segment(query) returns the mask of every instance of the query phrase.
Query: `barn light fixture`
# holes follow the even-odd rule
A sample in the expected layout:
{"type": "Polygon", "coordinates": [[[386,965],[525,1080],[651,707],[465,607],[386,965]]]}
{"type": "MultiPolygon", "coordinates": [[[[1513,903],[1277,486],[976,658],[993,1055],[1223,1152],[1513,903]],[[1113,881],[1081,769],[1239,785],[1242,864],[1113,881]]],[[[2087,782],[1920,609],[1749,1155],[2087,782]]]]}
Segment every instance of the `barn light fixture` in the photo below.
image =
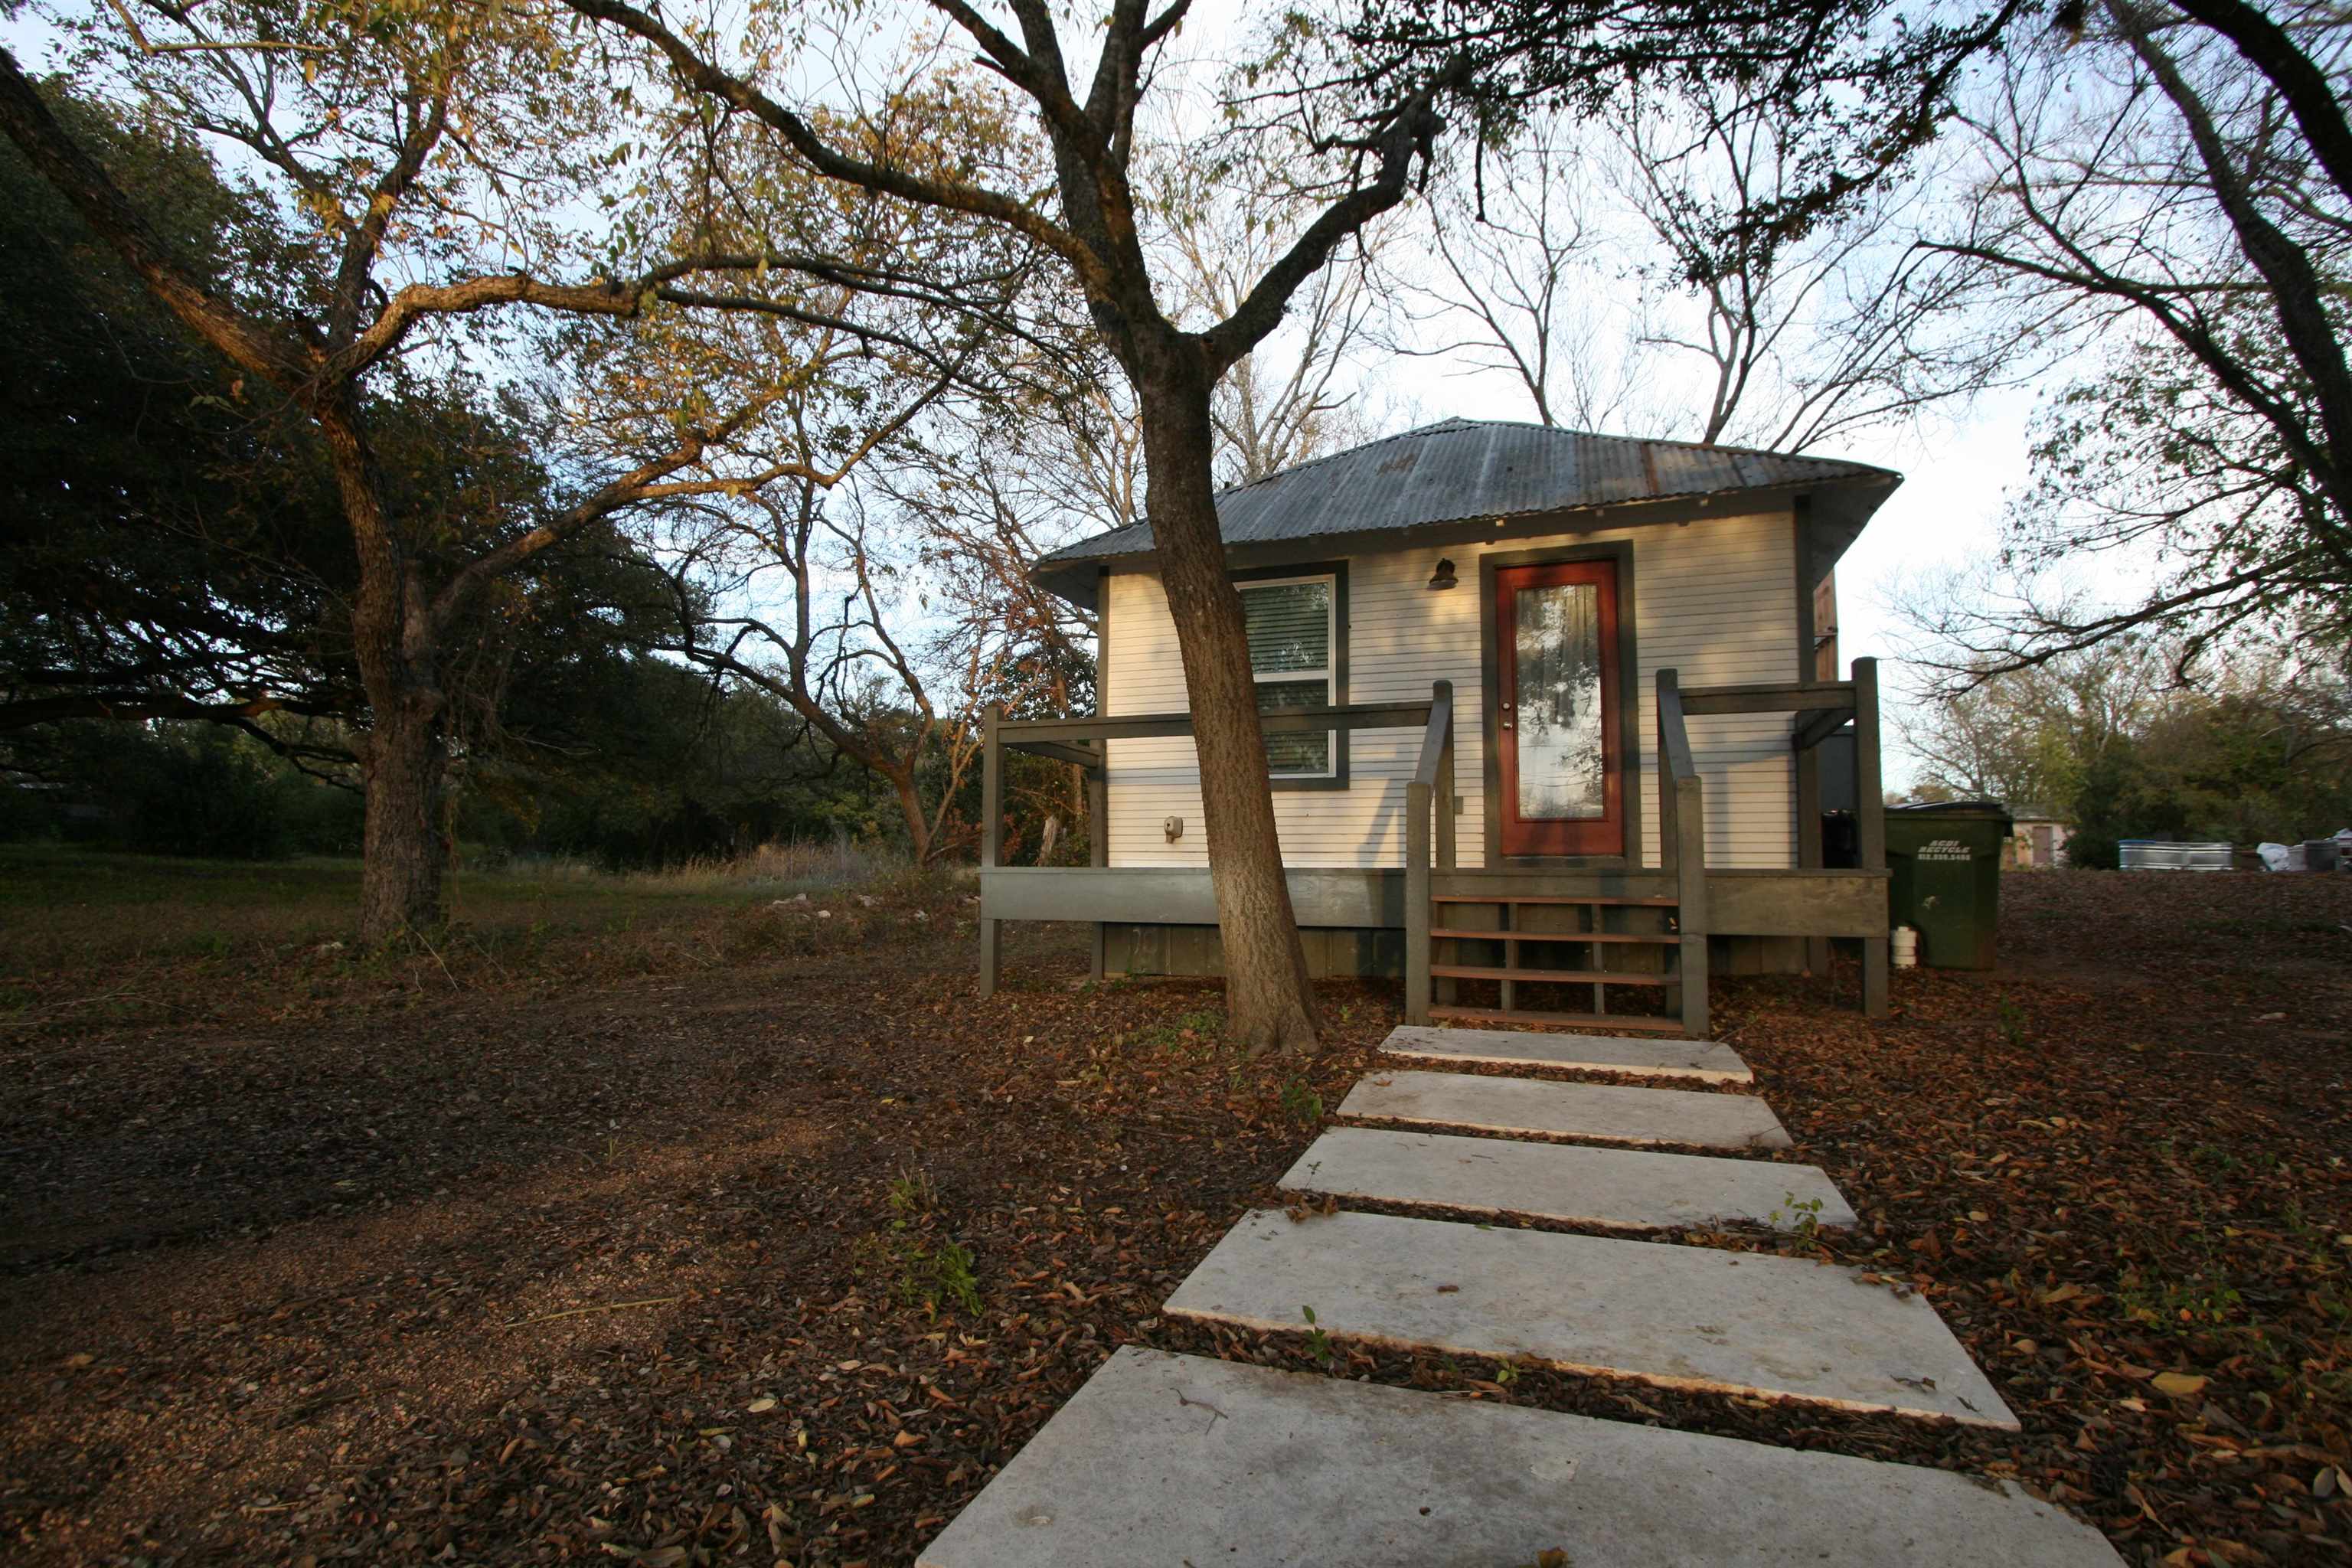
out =
{"type": "Polygon", "coordinates": [[[1454,564],[1450,559],[1440,558],[1427,585],[1431,591],[1451,589],[1456,586],[1458,581],[1454,564]]]}

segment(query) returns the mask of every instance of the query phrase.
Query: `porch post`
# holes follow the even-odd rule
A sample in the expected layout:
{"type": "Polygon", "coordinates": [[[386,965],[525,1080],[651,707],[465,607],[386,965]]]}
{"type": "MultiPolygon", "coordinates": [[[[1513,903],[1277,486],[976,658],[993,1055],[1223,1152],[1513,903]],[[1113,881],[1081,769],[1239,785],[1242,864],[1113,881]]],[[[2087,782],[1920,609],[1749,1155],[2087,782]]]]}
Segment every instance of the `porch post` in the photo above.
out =
{"type": "Polygon", "coordinates": [[[1416,779],[1408,782],[1405,845],[1405,987],[1404,1012],[1408,1024],[1427,1025],[1431,1000],[1430,954],[1432,785],[1416,779]]]}
{"type": "MultiPolygon", "coordinates": [[[[1096,868],[1108,867],[1107,763],[1108,741],[1097,741],[1095,746],[1101,757],[1087,773],[1087,807],[1089,818],[1090,865],[1096,868]]],[[[1093,925],[1090,977],[1099,983],[1107,973],[1107,923],[1097,921],[1093,925]]]]}
{"type": "Polygon", "coordinates": [[[1433,794],[1435,864],[1438,869],[1452,870],[1457,868],[1457,825],[1454,811],[1457,800],[1454,776],[1456,721],[1453,709],[1453,684],[1445,679],[1433,682],[1433,701],[1444,707],[1447,716],[1443,732],[1433,794]]]}
{"type": "Polygon", "coordinates": [[[1659,816],[1658,837],[1660,870],[1675,874],[1679,868],[1678,798],[1674,788],[1675,774],[1668,736],[1670,721],[1668,708],[1678,703],[1678,669],[1663,669],[1657,673],[1657,768],[1659,816]]]}
{"type": "MultiPolygon", "coordinates": [[[[1875,658],[1859,657],[1852,661],[1855,717],[1856,810],[1861,867],[1867,871],[1884,871],[1886,868],[1885,829],[1880,749],[1880,707],[1875,658]]],[[[1885,1017],[1889,1010],[1890,936],[1884,931],[1863,941],[1863,1005],[1865,1016],[1885,1017]]]]}
{"type": "Polygon", "coordinates": [[[979,924],[980,942],[979,994],[983,998],[992,995],[1000,981],[1000,922],[991,916],[987,897],[987,872],[1000,865],[1002,844],[1002,752],[999,739],[1000,706],[992,702],[983,710],[980,861],[982,876],[979,924]]]}
{"type": "MultiPolygon", "coordinates": [[[[1433,804],[1435,817],[1433,839],[1436,868],[1450,871],[1457,868],[1457,796],[1454,781],[1456,721],[1453,708],[1453,684],[1448,680],[1433,682],[1433,702],[1445,709],[1433,804]]],[[[1458,1000],[1458,981],[1449,976],[1434,980],[1436,1001],[1451,1005],[1458,1000]]]]}
{"type": "Polygon", "coordinates": [[[1667,668],[1656,673],[1657,754],[1661,868],[1675,876],[1679,934],[1676,979],[1668,995],[1688,1037],[1705,1038],[1710,1027],[1705,810],[1704,785],[1691,761],[1677,669],[1667,668]]]}
{"type": "Polygon", "coordinates": [[[1679,944],[1680,1010],[1686,1037],[1706,1039],[1710,1028],[1709,991],[1709,912],[1707,909],[1703,783],[1696,774],[1675,779],[1666,792],[1675,796],[1675,823],[1676,847],[1679,944]]]}
{"type": "MultiPolygon", "coordinates": [[[[1802,869],[1821,869],[1825,862],[1822,812],[1821,759],[1818,746],[1799,746],[1795,752],[1797,865],[1802,869]]],[[[1814,976],[1827,975],[1830,965],[1830,939],[1821,936],[1803,937],[1804,965],[1814,976]]]]}

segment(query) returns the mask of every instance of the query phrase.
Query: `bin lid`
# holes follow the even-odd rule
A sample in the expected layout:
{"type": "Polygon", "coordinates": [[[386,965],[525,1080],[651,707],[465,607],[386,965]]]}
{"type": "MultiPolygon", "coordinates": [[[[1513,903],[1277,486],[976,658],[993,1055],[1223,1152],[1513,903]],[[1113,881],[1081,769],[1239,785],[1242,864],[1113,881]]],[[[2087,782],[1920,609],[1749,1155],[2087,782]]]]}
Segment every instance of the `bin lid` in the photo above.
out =
{"type": "Polygon", "coordinates": [[[1889,807],[1888,811],[1924,816],[1979,816],[2011,819],[2011,815],[2006,804],[1998,800],[1979,799],[1915,803],[1889,807]]]}

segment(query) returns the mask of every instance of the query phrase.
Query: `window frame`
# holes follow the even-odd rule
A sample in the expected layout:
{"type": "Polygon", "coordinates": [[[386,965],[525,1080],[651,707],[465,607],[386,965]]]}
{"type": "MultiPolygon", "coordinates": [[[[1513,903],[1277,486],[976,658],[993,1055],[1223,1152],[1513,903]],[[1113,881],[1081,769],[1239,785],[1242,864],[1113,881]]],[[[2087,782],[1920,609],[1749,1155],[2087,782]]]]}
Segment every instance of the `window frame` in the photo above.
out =
{"type": "MultiPolygon", "coordinates": [[[[1322,580],[1330,583],[1328,660],[1326,670],[1328,706],[1339,707],[1348,705],[1348,652],[1349,614],[1347,562],[1339,560],[1234,572],[1229,574],[1237,590],[1322,580]]],[[[1331,766],[1322,773],[1266,774],[1272,791],[1347,790],[1349,782],[1349,731],[1328,731],[1331,766]]],[[[1298,671],[1269,672],[1263,678],[1252,668],[1253,685],[1299,680],[1302,677],[1298,671]]]]}

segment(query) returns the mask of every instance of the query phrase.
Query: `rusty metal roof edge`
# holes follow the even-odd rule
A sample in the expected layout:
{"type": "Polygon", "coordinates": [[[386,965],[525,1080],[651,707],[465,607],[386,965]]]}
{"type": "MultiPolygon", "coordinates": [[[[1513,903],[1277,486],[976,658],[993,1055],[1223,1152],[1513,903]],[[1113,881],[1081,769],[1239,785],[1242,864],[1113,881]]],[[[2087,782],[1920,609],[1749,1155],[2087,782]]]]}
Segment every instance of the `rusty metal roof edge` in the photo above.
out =
{"type": "MultiPolygon", "coordinates": [[[[1666,439],[1568,430],[1528,421],[1473,421],[1455,416],[1297,464],[1259,480],[1216,492],[1219,503],[1325,466],[1351,458],[1396,443],[1453,430],[1503,428],[1554,432],[1566,439],[1599,441],[1639,447],[1648,493],[1592,501],[1505,509],[1477,508],[1404,523],[1336,528],[1294,537],[1407,536],[1420,529],[1451,526],[1490,518],[1502,521],[1556,515],[1565,518],[1591,512],[1738,494],[1770,495],[1832,485],[1859,489],[1900,486],[1905,477],[1897,471],[1848,459],[1666,439]],[[1817,471],[1760,483],[1738,483],[1702,489],[1662,489],[1654,457],[1659,448],[1813,468],[1817,471]]],[[[1149,518],[1063,545],[1034,563],[1037,570],[1143,555],[1153,550],[1149,518]]],[[[1278,541],[1228,540],[1229,549],[1278,541]]]]}
{"type": "Polygon", "coordinates": [[[1901,479],[1899,472],[1849,459],[1808,453],[1787,453],[1734,445],[1579,430],[1527,420],[1476,420],[1456,416],[1370,440],[1355,447],[1305,460],[1255,481],[1217,491],[1220,497],[1240,494],[1315,468],[1350,458],[1382,446],[1455,429],[1514,429],[1551,432],[1563,437],[1639,446],[1647,448],[1667,447],[1701,453],[1759,458],[1782,463],[1811,463],[1901,479]]]}
{"type": "MultiPolygon", "coordinates": [[[[1315,539],[1407,538],[1423,530],[1454,527],[1489,520],[1503,522],[1548,518],[1570,521],[1588,514],[1660,508],[1661,503],[1703,501],[1727,496],[1779,497],[1806,492],[1829,485],[1855,489],[1885,487],[1890,492],[1904,481],[1904,476],[1890,470],[1873,469],[1867,472],[1698,490],[1635,495],[1612,500],[1499,510],[1486,510],[1419,520],[1406,524],[1377,524],[1293,537],[1226,542],[1229,550],[1249,549],[1253,546],[1303,543],[1315,539]]],[[[1147,519],[1072,542],[1037,559],[1036,569],[1083,563],[1100,564],[1149,555],[1156,549],[1147,519]],[[1137,542],[1110,549],[1099,548],[1123,535],[1135,535],[1137,542]]]]}

